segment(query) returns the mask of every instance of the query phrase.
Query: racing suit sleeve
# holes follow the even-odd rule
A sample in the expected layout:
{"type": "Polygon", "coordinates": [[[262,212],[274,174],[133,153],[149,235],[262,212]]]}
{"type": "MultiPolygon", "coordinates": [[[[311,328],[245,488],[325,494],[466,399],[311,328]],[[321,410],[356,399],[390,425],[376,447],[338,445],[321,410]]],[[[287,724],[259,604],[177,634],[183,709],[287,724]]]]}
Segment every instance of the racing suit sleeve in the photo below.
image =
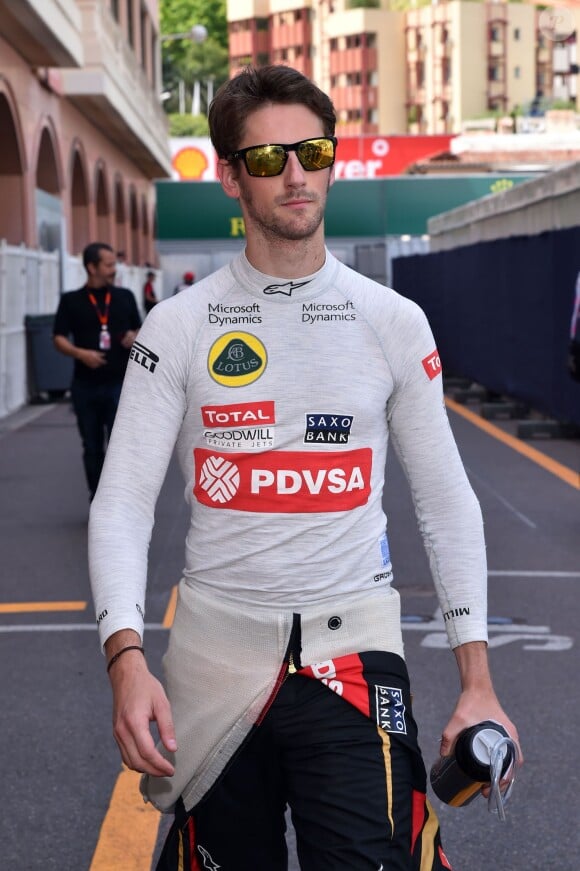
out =
{"type": "Polygon", "coordinates": [[[151,312],[132,347],[120,401],[97,492],[91,507],[89,525],[89,571],[101,643],[119,629],[133,629],[143,637],[148,555],[156,502],[167,471],[184,414],[186,399],[187,344],[183,319],[172,316],[173,305],[159,305],[151,312]]]}
{"type": "Polygon", "coordinates": [[[443,398],[441,367],[433,336],[424,313],[412,302],[402,298],[392,326],[394,334],[402,338],[395,345],[391,342],[386,352],[396,385],[387,405],[390,436],[410,487],[420,532],[422,536],[450,644],[453,648],[468,641],[487,641],[487,570],[482,517],[479,503],[470,484],[450,427],[443,398]]]}

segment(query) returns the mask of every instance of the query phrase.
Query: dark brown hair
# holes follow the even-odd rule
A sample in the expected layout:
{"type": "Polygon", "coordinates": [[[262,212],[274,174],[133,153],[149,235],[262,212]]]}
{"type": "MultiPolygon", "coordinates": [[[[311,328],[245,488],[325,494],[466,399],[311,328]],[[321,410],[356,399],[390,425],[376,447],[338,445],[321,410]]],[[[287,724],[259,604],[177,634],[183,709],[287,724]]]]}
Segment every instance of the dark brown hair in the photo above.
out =
{"type": "Polygon", "coordinates": [[[113,248],[108,244],[99,242],[95,242],[87,245],[83,251],[83,264],[86,270],[89,264],[91,264],[98,267],[101,257],[101,251],[105,250],[113,252],[113,248]]]}
{"type": "Polygon", "coordinates": [[[221,86],[211,104],[208,117],[211,141],[219,157],[224,158],[239,148],[248,115],[269,103],[290,105],[299,104],[306,106],[321,119],[325,136],[334,136],[336,117],[333,105],[329,97],[308,78],[293,68],[283,65],[270,65],[258,68],[247,67],[232,79],[221,86]]]}

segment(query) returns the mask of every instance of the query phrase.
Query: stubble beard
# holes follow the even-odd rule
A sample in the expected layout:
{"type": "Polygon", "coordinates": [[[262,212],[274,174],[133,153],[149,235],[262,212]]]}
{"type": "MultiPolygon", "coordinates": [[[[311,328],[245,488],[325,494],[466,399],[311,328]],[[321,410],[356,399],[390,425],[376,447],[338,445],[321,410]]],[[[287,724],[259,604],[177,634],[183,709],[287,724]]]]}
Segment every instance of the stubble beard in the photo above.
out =
{"type": "MultiPolygon", "coordinates": [[[[321,201],[320,195],[311,193],[300,195],[307,197],[311,203],[316,205],[314,212],[308,217],[304,214],[292,214],[292,210],[288,208],[288,215],[283,217],[273,213],[265,214],[256,206],[251,194],[246,188],[242,190],[241,200],[243,203],[249,219],[267,241],[274,245],[288,241],[298,241],[312,238],[316,233],[322,224],[326,202],[326,197],[321,201]]],[[[293,201],[291,197],[281,197],[276,199],[274,205],[284,209],[284,203],[293,201]]],[[[310,204],[307,208],[311,208],[310,204]]]]}

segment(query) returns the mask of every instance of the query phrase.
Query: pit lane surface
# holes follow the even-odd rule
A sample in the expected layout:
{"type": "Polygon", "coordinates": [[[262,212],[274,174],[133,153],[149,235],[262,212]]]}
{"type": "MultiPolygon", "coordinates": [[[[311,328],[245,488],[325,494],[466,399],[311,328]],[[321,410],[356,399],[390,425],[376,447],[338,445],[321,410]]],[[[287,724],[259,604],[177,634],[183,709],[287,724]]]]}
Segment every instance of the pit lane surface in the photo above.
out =
{"type": "MultiPolygon", "coordinates": [[[[94,624],[86,564],[86,525],[88,513],[78,438],[70,407],[66,404],[28,409],[0,424],[0,521],[2,556],[0,580],[1,770],[0,868],[32,871],[149,871],[167,821],[141,803],[133,773],[123,772],[111,731],[110,693],[94,624]]],[[[556,465],[540,465],[528,450],[518,451],[498,433],[511,433],[509,422],[484,430],[450,403],[450,420],[485,518],[489,569],[490,654],[498,693],[520,730],[526,760],[503,824],[488,813],[482,799],[463,809],[448,808],[435,801],[441,819],[445,849],[455,871],[558,869],[576,871],[580,866],[578,718],[578,631],[580,576],[580,442],[534,442],[531,446],[556,465]]],[[[402,595],[405,641],[424,756],[429,766],[437,756],[438,738],[454,705],[459,686],[453,656],[448,650],[405,480],[391,453],[385,498],[396,583],[402,595]]],[[[150,665],[158,675],[171,617],[173,588],[179,579],[187,517],[178,471],[172,466],[159,502],[152,546],[145,644],[150,665]]],[[[299,868],[293,852],[290,870],[299,868]]]]}

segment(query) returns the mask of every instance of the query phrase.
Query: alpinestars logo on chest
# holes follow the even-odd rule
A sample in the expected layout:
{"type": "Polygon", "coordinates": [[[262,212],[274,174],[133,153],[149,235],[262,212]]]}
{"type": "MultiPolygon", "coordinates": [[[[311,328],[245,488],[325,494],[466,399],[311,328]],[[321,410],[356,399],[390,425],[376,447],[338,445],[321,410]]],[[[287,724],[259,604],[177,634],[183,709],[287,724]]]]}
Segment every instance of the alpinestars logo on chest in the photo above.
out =
{"type": "Polygon", "coordinates": [[[291,296],[293,291],[310,283],[311,279],[300,282],[291,281],[283,284],[273,284],[269,285],[263,289],[263,294],[268,295],[281,294],[291,296]]]}

